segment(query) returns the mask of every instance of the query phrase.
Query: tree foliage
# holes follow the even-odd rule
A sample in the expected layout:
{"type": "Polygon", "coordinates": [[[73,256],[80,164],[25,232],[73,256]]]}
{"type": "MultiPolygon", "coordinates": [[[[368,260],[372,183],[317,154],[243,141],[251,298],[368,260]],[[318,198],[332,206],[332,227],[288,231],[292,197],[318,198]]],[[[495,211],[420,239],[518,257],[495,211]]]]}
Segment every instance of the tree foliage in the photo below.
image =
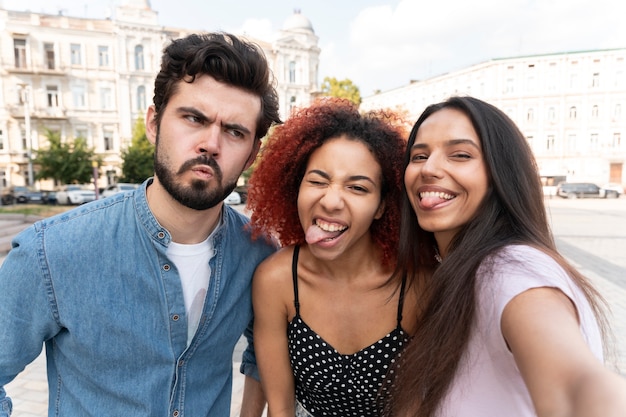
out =
{"type": "Polygon", "coordinates": [[[94,161],[100,165],[100,158],[96,157],[95,153],[93,148],[88,147],[86,139],[81,137],[76,138],[73,142],[62,142],[60,132],[45,129],[45,135],[48,139],[49,149],[38,149],[36,158],[32,161],[40,167],[36,175],[36,179],[52,179],[56,185],[61,184],[65,184],[78,183],[82,184],[91,182],[93,177],[93,163],[94,161]]]}
{"type": "Polygon", "coordinates": [[[321,91],[323,95],[347,99],[358,106],[361,102],[361,97],[359,88],[355,85],[353,83],[350,79],[338,80],[334,77],[325,77],[321,87],[321,91]]]}
{"type": "Polygon", "coordinates": [[[119,182],[137,183],[141,183],[146,179],[154,174],[154,146],[147,140],[145,124],[142,118],[139,118],[135,124],[131,144],[126,150],[122,151],[122,158],[123,162],[122,169],[122,177],[119,182]]]}

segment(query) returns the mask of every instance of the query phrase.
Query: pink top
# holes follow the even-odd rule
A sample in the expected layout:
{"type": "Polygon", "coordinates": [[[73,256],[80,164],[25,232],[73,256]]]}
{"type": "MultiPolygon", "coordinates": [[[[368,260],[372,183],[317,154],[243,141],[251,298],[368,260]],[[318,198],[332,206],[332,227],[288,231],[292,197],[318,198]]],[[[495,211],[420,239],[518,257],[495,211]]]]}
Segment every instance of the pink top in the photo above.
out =
{"type": "Polygon", "coordinates": [[[531,288],[544,287],[556,287],[565,293],[573,302],[577,309],[580,320],[580,329],[591,350],[599,359],[603,360],[601,335],[593,312],[583,293],[560,266],[549,256],[538,250],[528,246],[517,245],[504,248],[493,257],[493,266],[490,261],[483,262],[478,271],[479,282],[478,305],[475,327],[465,355],[460,364],[459,371],[452,384],[450,392],[443,402],[438,417],[527,417],[536,416],[530,396],[501,332],[501,316],[506,305],[517,295],[531,288]]]}

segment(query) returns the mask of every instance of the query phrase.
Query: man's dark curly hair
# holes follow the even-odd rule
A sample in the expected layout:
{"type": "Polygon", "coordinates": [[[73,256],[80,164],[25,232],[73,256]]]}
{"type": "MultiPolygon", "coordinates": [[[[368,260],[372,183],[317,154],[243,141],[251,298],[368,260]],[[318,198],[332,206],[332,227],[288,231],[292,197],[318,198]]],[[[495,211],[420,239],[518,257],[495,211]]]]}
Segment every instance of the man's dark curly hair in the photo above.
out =
{"type": "Polygon", "coordinates": [[[198,75],[209,75],[216,80],[251,93],[261,98],[261,113],[257,122],[256,139],[263,138],[273,123],[280,123],[278,98],[274,85],[274,80],[262,50],[255,44],[242,40],[231,34],[223,33],[206,33],[204,34],[193,34],[186,37],[174,40],[164,49],[160,71],[155,80],[153,101],[155,106],[157,126],[160,122],[163,112],[180,82],[193,82],[198,75]]]}
{"type": "MultiPolygon", "coordinates": [[[[325,97],[309,107],[295,111],[284,124],[273,128],[261,153],[260,159],[249,181],[248,207],[252,212],[251,221],[255,234],[268,233],[277,238],[282,245],[305,244],[305,235],[298,216],[297,197],[310,155],[328,140],[343,136],[367,146],[381,167],[382,177],[381,199],[385,202],[385,211],[381,218],[374,221],[371,227],[372,237],[382,250],[382,263],[389,265],[395,262],[399,231],[403,170],[403,154],[405,146],[405,131],[398,116],[389,112],[372,112],[362,115],[354,105],[346,100],[325,97]]],[[[349,158],[351,155],[338,155],[337,158],[349,158]]]]}

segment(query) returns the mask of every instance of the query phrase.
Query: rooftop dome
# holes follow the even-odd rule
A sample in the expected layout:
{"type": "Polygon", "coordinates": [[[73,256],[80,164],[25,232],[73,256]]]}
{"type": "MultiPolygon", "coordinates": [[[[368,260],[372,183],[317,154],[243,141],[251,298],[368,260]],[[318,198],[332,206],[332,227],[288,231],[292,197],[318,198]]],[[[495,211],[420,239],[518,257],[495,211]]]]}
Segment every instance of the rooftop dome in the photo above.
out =
{"type": "Polygon", "coordinates": [[[289,31],[293,31],[304,30],[314,33],[313,27],[309,19],[300,13],[299,9],[294,10],[294,14],[287,18],[283,25],[283,30],[289,31]]]}

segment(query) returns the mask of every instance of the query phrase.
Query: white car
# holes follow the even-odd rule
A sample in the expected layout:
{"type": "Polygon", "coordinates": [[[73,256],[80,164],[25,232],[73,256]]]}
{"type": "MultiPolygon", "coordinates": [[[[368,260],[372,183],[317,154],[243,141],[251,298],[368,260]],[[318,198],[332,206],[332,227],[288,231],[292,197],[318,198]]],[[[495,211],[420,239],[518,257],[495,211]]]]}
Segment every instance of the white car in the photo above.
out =
{"type": "Polygon", "coordinates": [[[66,205],[78,205],[93,201],[96,199],[96,194],[94,189],[90,189],[83,185],[68,185],[56,192],[57,204],[66,205]]]}
{"type": "Polygon", "coordinates": [[[140,184],[124,183],[119,183],[107,186],[102,193],[101,196],[103,198],[125,191],[133,190],[138,188],[140,184]]]}
{"type": "Polygon", "coordinates": [[[605,198],[619,198],[624,191],[624,187],[620,184],[614,183],[609,183],[602,186],[601,189],[604,194],[605,198]]]}
{"type": "Polygon", "coordinates": [[[241,197],[238,192],[234,191],[229,194],[224,201],[226,204],[233,205],[238,205],[242,203],[241,198],[241,197]]]}

